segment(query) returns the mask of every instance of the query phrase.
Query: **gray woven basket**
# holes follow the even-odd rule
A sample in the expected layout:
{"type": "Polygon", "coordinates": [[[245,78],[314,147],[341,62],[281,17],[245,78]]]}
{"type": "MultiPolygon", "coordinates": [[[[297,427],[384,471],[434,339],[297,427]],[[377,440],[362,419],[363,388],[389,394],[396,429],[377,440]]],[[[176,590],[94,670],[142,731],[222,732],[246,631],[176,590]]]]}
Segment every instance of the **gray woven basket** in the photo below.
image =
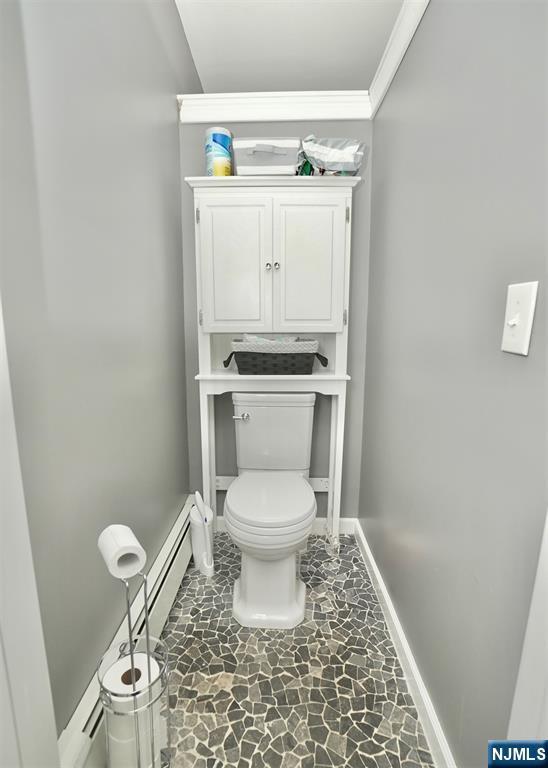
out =
{"type": "Polygon", "coordinates": [[[289,342],[281,341],[247,341],[233,340],[232,345],[232,351],[228,358],[222,363],[226,369],[234,357],[240,375],[311,375],[315,358],[317,358],[324,368],[329,364],[327,358],[318,353],[318,340],[298,340],[289,342]]]}

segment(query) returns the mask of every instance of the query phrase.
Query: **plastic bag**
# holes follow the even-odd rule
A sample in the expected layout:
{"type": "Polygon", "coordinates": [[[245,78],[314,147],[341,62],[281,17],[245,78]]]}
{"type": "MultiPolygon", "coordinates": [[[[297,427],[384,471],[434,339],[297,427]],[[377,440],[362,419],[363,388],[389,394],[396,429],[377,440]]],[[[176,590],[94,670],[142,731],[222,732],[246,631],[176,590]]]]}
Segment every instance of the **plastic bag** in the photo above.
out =
{"type": "Polygon", "coordinates": [[[357,175],[362,163],[367,160],[367,148],[364,143],[354,139],[340,138],[319,138],[311,135],[302,140],[302,148],[299,154],[299,175],[327,174],[332,175],[357,175]]]}

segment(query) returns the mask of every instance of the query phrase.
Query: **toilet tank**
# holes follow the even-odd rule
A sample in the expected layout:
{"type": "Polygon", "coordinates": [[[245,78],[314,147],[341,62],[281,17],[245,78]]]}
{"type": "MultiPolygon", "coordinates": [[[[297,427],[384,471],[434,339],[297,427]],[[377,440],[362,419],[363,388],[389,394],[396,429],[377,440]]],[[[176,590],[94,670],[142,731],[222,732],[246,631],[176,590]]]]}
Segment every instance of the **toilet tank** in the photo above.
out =
{"type": "Polygon", "coordinates": [[[239,472],[247,470],[282,470],[308,473],[310,466],[311,446],[315,393],[233,393],[234,416],[238,417],[249,413],[248,419],[235,419],[237,462],[239,472]]]}

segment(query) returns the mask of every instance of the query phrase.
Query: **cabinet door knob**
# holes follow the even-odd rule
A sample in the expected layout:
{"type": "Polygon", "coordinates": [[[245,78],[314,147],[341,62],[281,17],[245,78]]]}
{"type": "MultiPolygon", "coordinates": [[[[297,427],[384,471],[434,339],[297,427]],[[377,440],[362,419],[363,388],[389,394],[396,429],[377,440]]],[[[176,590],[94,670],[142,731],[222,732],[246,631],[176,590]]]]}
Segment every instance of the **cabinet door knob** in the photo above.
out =
{"type": "Polygon", "coordinates": [[[272,264],[269,262],[267,262],[265,266],[266,270],[269,271],[272,269],[272,264]]]}
{"type": "Polygon", "coordinates": [[[245,422],[247,422],[250,418],[250,414],[247,412],[245,412],[240,415],[234,415],[232,418],[235,420],[241,420],[245,422]]]}
{"type": "Polygon", "coordinates": [[[274,262],[274,268],[275,270],[279,270],[280,268],[280,263],[278,262],[274,262]]]}

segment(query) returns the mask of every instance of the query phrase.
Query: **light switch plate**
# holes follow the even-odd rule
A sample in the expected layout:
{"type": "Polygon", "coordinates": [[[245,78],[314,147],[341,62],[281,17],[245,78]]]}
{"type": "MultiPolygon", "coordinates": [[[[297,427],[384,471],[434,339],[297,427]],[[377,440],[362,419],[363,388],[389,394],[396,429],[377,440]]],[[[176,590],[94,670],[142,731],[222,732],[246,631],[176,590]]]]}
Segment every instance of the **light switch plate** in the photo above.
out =
{"type": "Polygon", "coordinates": [[[522,355],[528,355],[538,289],[538,281],[508,285],[508,289],[501,350],[522,355]]]}

